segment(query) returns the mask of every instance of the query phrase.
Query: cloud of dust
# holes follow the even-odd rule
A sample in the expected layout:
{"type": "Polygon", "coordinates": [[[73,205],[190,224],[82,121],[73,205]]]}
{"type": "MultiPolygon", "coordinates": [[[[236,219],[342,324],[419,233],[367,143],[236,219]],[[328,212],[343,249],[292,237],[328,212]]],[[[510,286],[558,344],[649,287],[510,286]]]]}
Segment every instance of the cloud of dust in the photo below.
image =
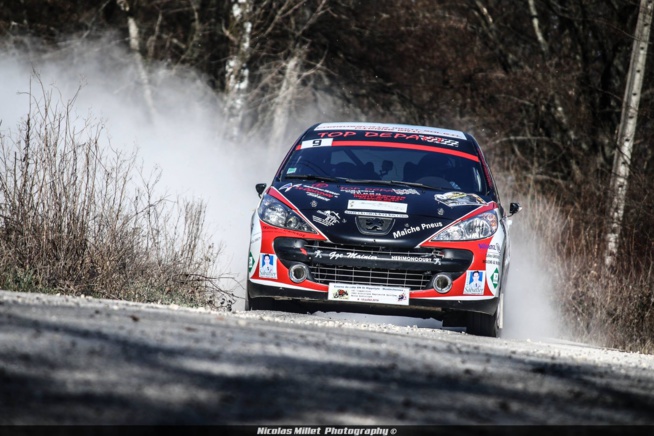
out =
{"type": "MultiPolygon", "coordinates": [[[[155,109],[152,116],[143,96],[143,88],[139,81],[133,58],[127,51],[107,40],[93,44],[78,42],[58,51],[50,51],[43,55],[4,53],[0,57],[0,74],[3,79],[0,85],[0,132],[6,135],[16,131],[18,123],[28,114],[30,86],[35,97],[42,97],[38,76],[46,92],[53,92],[53,101],[63,105],[76,96],[73,116],[81,123],[90,116],[99,119],[104,127],[104,143],[115,149],[130,151],[137,150],[147,176],[156,168],[162,169],[162,177],[158,187],[160,193],[166,193],[173,199],[179,196],[200,199],[207,204],[206,230],[223,249],[218,267],[228,278],[222,283],[234,289],[235,295],[242,297],[246,271],[250,218],[258,199],[254,184],[261,182],[269,183],[290,144],[308,125],[300,125],[301,121],[312,123],[311,114],[305,114],[284,145],[268,144],[265,137],[245,136],[234,141],[223,139],[224,119],[222,105],[216,93],[196,73],[164,66],[150,66],[150,77],[155,109]]],[[[243,305],[239,299],[234,308],[243,305]]]]}
{"type": "MultiPolygon", "coordinates": [[[[163,172],[159,189],[175,197],[179,195],[203,200],[207,205],[207,231],[223,249],[219,263],[220,269],[229,279],[223,283],[233,288],[236,296],[243,296],[251,215],[258,201],[254,186],[258,182],[269,183],[284,154],[297,135],[313,122],[330,121],[329,108],[304,112],[302,120],[296,120],[286,144],[269,144],[264,135],[258,137],[246,136],[231,142],[223,138],[224,118],[220,99],[195,72],[150,65],[150,78],[156,110],[153,117],[145,102],[132,55],[109,40],[96,43],[74,43],[63,49],[43,55],[4,53],[0,57],[0,74],[3,79],[0,85],[0,133],[8,134],[28,112],[30,85],[36,97],[42,95],[33,73],[37,73],[46,91],[54,91],[54,98],[63,104],[77,95],[73,110],[80,120],[93,116],[101,120],[104,126],[106,143],[117,149],[131,151],[137,148],[146,169],[159,167],[163,172]]],[[[537,233],[530,223],[548,210],[546,205],[524,205],[526,209],[513,218],[511,267],[505,305],[505,336],[511,338],[542,338],[559,336],[558,322],[552,299],[555,288],[551,264],[556,258],[539,239],[537,233]]],[[[242,308],[242,301],[236,301],[235,309],[242,308]]]]}
{"type": "Polygon", "coordinates": [[[555,307],[558,287],[557,264],[561,259],[547,244],[537,227],[537,223],[547,221],[552,228],[556,228],[556,223],[559,219],[556,215],[556,207],[545,202],[529,199],[523,206],[523,210],[511,218],[511,261],[504,304],[504,327],[502,336],[506,338],[525,339],[545,339],[560,338],[563,332],[561,319],[555,307]]]}

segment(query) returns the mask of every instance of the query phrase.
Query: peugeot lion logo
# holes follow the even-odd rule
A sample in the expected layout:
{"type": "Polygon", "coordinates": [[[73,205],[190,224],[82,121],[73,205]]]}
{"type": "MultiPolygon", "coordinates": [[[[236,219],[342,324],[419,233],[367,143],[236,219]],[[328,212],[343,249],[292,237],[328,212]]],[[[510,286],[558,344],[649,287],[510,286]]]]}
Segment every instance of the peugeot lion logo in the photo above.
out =
{"type": "Polygon", "coordinates": [[[356,220],[357,227],[362,234],[371,235],[384,235],[388,234],[393,224],[394,220],[389,218],[369,217],[363,216],[359,216],[356,220]]]}

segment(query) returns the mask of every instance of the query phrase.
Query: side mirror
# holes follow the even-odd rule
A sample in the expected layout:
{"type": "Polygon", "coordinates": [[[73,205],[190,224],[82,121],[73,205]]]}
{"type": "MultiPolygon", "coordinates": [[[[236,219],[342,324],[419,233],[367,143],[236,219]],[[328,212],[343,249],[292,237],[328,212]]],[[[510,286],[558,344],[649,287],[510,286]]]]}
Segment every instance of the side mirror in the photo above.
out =
{"type": "Polygon", "coordinates": [[[509,216],[508,214],[509,217],[514,215],[518,213],[522,208],[519,203],[510,203],[509,216]]]}
{"type": "Polygon", "coordinates": [[[261,197],[267,186],[265,183],[259,183],[255,185],[256,190],[259,196],[260,197],[261,197]]]}

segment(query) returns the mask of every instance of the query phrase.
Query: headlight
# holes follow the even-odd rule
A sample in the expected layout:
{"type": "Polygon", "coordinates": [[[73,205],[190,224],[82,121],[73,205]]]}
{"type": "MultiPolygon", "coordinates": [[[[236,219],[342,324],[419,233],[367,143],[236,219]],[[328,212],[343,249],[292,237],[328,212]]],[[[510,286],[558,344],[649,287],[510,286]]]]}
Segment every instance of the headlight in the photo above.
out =
{"type": "Polygon", "coordinates": [[[496,231],[498,227],[498,216],[496,211],[491,211],[480,214],[447,228],[442,231],[431,240],[436,241],[472,240],[486,238],[492,236],[496,231]]]}
{"type": "Polygon", "coordinates": [[[265,195],[258,209],[258,215],[263,221],[274,226],[300,231],[305,232],[315,233],[315,232],[304,219],[303,219],[288,207],[279,201],[269,195],[265,195]]]}

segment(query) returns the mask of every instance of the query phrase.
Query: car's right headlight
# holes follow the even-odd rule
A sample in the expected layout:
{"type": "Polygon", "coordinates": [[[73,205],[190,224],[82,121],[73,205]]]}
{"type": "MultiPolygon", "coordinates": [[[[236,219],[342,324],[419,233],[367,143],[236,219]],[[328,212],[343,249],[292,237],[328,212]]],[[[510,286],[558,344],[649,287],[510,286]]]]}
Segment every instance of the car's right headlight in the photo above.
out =
{"type": "Polygon", "coordinates": [[[264,196],[258,209],[258,214],[261,220],[271,225],[284,228],[303,232],[316,233],[306,221],[286,205],[269,195],[264,195],[264,196]]]}
{"type": "Polygon", "coordinates": [[[499,221],[497,212],[493,210],[479,214],[459,223],[444,229],[435,236],[431,241],[446,241],[471,240],[487,238],[493,235],[497,231],[499,221]]]}

